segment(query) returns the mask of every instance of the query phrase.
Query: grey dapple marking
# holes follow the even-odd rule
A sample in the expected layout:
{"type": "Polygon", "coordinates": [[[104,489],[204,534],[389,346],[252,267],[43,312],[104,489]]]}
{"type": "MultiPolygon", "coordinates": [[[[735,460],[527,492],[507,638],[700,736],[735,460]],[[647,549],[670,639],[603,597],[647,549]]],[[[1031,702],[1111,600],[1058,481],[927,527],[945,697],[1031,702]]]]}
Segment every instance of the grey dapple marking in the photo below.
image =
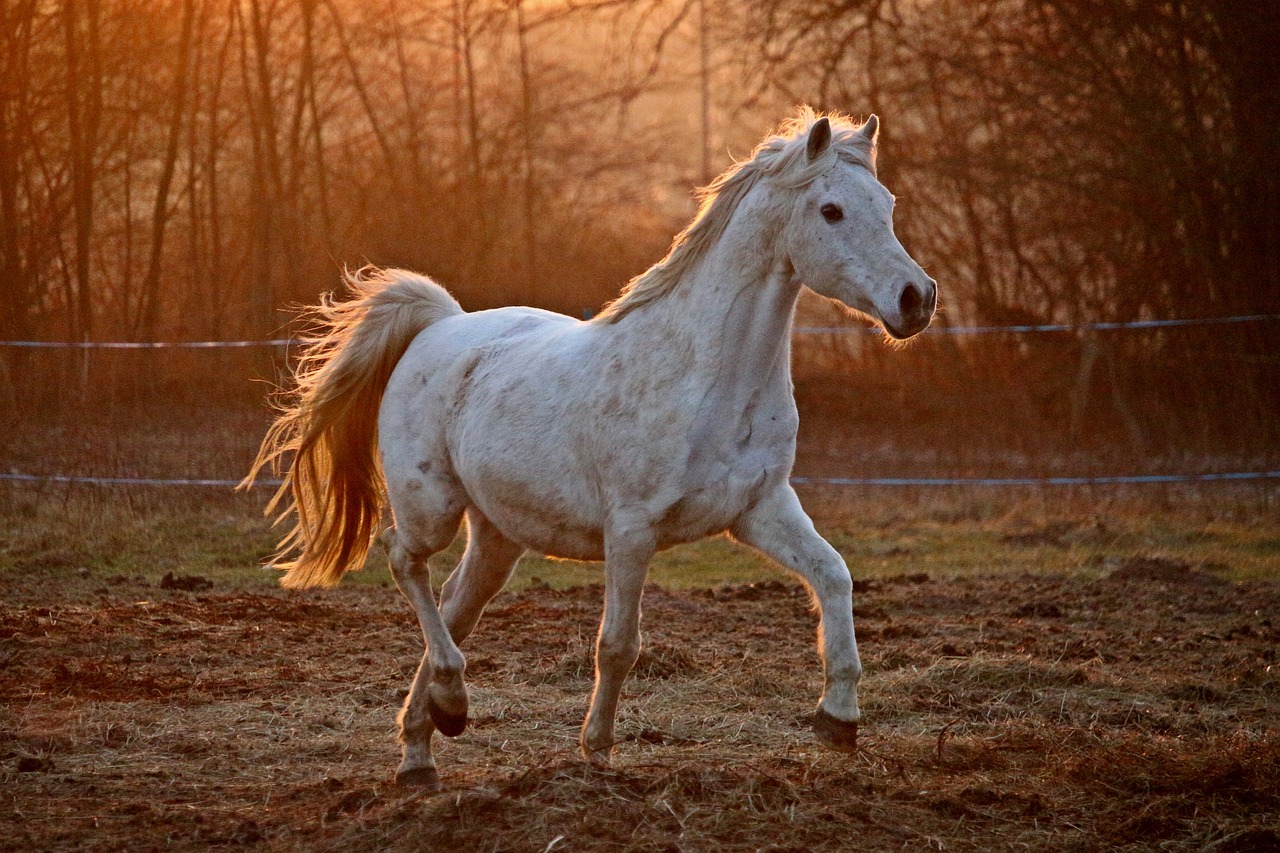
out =
{"type": "Polygon", "coordinates": [[[526,307],[465,313],[445,290],[424,277],[398,270],[368,271],[348,277],[354,299],[318,308],[321,330],[298,370],[295,399],[270,430],[251,473],[288,460],[285,483],[272,503],[296,521],[275,562],[286,570],[285,586],[327,585],[363,562],[383,509],[383,484],[395,523],[384,535],[395,579],[417,614],[427,648],[400,716],[403,757],[396,777],[405,784],[439,785],[430,743],[434,730],[456,736],[466,724],[465,660],[459,648],[526,548],[573,559],[604,560],[605,603],[597,644],[596,684],[581,735],[582,752],[593,762],[609,761],[620,689],[640,650],[641,590],[652,555],[662,548],[726,532],[803,577],[818,603],[825,686],[815,716],[815,734],[835,749],[854,749],[859,716],[857,685],[862,669],[854,633],[850,573],[838,553],[816,533],[789,483],[798,421],[790,379],[790,326],[802,285],[874,318],[893,338],[908,338],[927,327],[936,303],[936,286],[892,234],[892,197],[875,176],[877,120],[858,126],[841,117],[817,117],[806,110],[713,183],[695,220],[677,237],[667,257],[637,279],[596,318],[586,322],[526,307]],[[427,559],[448,545],[465,517],[468,549],[436,602],[430,586],[427,559]]]}

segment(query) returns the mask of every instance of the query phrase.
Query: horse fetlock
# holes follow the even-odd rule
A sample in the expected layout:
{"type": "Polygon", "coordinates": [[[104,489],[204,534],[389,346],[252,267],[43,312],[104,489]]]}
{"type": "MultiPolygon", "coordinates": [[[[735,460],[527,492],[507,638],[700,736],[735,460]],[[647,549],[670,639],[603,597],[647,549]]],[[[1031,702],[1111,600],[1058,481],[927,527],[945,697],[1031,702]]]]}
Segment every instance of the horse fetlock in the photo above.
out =
{"type": "Polygon", "coordinates": [[[827,685],[819,702],[819,709],[823,710],[838,719],[857,722],[861,717],[856,688],[856,680],[840,679],[842,680],[828,679],[827,685]]]}
{"type": "Polygon", "coordinates": [[[433,648],[430,656],[431,674],[432,681],[441,684],[461,684],[465,673],[465,658],[460,650],[455,647],[451,648],[442,648],[437,655],[433,648]]]}
{"type": "Polygon", "coordinates": [[[400,738],[402,745],[402,759],[396,771],[395,780],[398,785],[425,788],[438,789],[439,783],[435,768],[435,762],[431,746],[431,731],[428,723],[424,729],[413,730],[401,729],[400,738]]]}
{"type": "Polygon", "coordinates": [[[436,791],[440,789],[441,785],[433,757],[428,750],[424,756],[416,750],[412,752],[406,749],[404,758],[397,769],[395,775],[395,782],[398,786],[405,787],[421,788],[430,791],[436,791]]]}
{"type": "Polygon", "coordinates": [[[612,729],[606,730],[596,730],[589,720],[583,729],[580,739],[580,745],[583,756],[591,763],[598,766],[607,766],[611,760],[614,744],[614,735],[612,729]]]}
{"type": "Polygon", "coordinates": [[[464,731],[467,725],[468,699],[465,687],[460,678],[456,685],[442,685],[433,682],[428,688],[427,703],[427,710],[432,722],[441,733],[448,737],[456,737],[464,731]]]}
{"type": "Polygon", "coordinates": [[[435,663],[431,670],[428,686],[429,693],[440,705],[447,707],[460,706],[464,711],[467,703],[467,690],[464,676],[465,666],[461,653],[443,663],[435,663]]]}
{"type": "Polygon", "coordinates": [[[615,640],[611,642],[600,641],[597,648],[597,666],[601,671],[618,676],[624,676],[633,668],[639,657],[641,645],[639,638],[615,640]]]}

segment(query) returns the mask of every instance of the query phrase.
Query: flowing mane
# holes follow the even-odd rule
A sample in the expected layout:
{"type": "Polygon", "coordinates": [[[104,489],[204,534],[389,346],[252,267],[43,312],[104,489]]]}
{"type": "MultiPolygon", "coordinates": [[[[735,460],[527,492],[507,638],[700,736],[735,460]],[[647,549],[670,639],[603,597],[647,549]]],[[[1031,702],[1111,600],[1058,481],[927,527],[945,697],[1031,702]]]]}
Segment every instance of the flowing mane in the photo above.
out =
{"type": "Polygon", "coordinates": [[[785,122],[775,134],[760,144],[749,159],[732,165],[708,186],[699,190],[699,210],[688,226],[676,236],[666,256],[627,284],[618,297],[603,308],[595,319],[601,323],[614,323],[635,309],[671,293],[694,265],[722,235],[739,203],[761,180],[773,178],[785,189],[797,189],[807,185],[840,160],[862,166],[875,173],[875,153],[858,134],[861,126],[845,115],[827,114],[832,130],[832,142],[828,149],[810,163],[805,155],[806,141],[811,127],[822,115],[805,106],[798,116],[785,122]]]}

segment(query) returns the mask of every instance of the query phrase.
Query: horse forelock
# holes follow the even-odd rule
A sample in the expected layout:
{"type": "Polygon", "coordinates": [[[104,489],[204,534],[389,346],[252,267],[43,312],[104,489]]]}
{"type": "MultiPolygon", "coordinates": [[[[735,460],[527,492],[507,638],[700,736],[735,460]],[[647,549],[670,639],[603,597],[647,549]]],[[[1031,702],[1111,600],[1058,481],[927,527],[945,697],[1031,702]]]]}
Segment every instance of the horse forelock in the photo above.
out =
{"type": "Polygon", "coordinates": [[[617,299],[605,306],[597,317],[602,322],[615,322],[633,310],[675,290],[692,267],[722,235],[742,199],[761,181],[773,181],[781,190],[794,191],[803,188],[841,161],[868,169],[874,175],[876,171],[876,151],[860,132],[862,126],[844,115],[825,114],[831,125],[832,135],[830,145],[818,156],[810,161],[807,154],[807,141],[812,125],[824,116],[805,106],[797,116],[784,123],[776,133],[758,145],[749,159],[734,163],[710,184],[698,191],[699,210],[688,226],[676,236],[667,254],[663,259],[629,282],[617,299]]]}
{"type": "Polygon", "coordinates": [[[770,168],[783,187],[797,189],[806,186],[840,161],[865,168],[872,173],[876,173],[876,153],[873,147],[860,132],[863,126],[856,123],[849,117],[835,113],[818,113],[805,106],[798,115],[784,123],[777,134],[761,144],[752,159],[762,156],[775,161],[770,168]],[[822,118],[829,120],[831,131],[831,143],[821,154],[810,162],[807,156],[807,141],[813,125],[822,118]]]}

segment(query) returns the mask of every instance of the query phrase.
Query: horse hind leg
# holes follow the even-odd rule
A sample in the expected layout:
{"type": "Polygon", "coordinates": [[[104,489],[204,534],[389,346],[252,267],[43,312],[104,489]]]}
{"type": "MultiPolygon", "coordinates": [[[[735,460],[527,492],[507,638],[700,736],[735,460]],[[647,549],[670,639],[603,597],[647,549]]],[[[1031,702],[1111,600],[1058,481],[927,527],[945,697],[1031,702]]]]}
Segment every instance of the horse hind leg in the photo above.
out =
{"type": "Polygon", "coordinates": [[[473,631],[485,606],[506,584],[525,549],[501,533],[486,517],[473,507],[467,510],[468,545],[457,568],[445,582],[441,595],[441,614],[455,643],[461,644],[473,631]]]}
{"type": "Polygon", "coordinates": [[[447,736],[457,736],[465,728],[468,700],[464,679],[465,660],[441,617],[430,584],[429,557],[449,544],[456,532],[462,513],[461,502],[443,501],[451,511],[427,514],[419,506],[409,512],[397,512],[397,526],[387,531],[382,538],[388,549],[390,566],[398,587],[413,607],[422,631],[425,645],[424,653],[398,719],[403,756],[395,777],[398,784],[438,788],[439,782],[431,747],[431,737],[436,728],[447,736]]]}

